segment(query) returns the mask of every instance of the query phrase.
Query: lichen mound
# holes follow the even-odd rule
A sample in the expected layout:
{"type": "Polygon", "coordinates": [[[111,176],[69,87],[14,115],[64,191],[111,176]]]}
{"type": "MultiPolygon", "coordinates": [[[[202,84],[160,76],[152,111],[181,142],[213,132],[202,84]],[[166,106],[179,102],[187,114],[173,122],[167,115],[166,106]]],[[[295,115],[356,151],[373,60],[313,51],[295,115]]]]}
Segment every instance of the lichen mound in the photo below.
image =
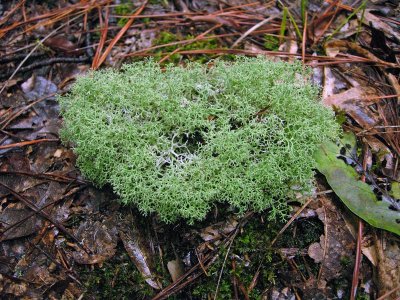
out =
{"type": "Polygon", "coordinates": [[[78,78],[69,94],[59,97],[64,123],[61,134],[63,141],[71,143],[77,156],[77,163],[84,175],[99,186],[109,183],[125,204],[135,204],[143,214],[155,212],[166,222],[172,222],[181,217],[190,222],[204,218],[207,212],[219,202],[228,202],[239,214],[248,209],[259,211],[269,208],[271,217],[281,216],[285,211],[287,200],[294,196],[294,192],[308,192],[312,187],[314,160],[312,155],[320,144],[337,136],[338,128],[332,111],[322,106],[318,101],[318,89],[307,81],[309,70],[304,70],[300,63],[273,62],[262,58],[240,58],[234,62],[215,61],[209,66],[190,64],[186,67],[168,66],[163,70],[156,62],[148,61],[125,65],[121,71],[109,70],[97,71],[78,78]]]}

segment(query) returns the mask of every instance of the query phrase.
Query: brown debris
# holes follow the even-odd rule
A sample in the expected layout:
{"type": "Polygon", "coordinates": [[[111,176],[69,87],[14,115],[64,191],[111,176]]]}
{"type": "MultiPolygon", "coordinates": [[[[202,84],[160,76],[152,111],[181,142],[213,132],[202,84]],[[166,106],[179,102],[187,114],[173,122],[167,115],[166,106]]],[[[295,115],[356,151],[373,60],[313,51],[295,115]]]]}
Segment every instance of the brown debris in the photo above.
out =
{"type": "Polygon", "coordinates": [[[75,262],[81,264],[101,264],[113,256],[116,252],[117,240],[118,242],[117,233],[116,221],[114,217],[109,218],[102,221],[103,222],[98,221],[88,220],[80,224],[79,228],[76,230],[75,234],[80,243],[82,243],[86,249],[89,249],[89,254],[88,252],[76,247],[76,251],[72,253],[75,262]]]}
{"type": "Polygon", "coordinates": [[[126,250],[128,254],[132,261],[138,269],[147,283],[153,288],[158,290],[162,288],[161,283],[157,279],[157,275],[155,274],[150,252],[148,245],[146,243],[144,238],[131,217],[127,217],[123,222],[119,224],[118,232],[126,250]]]}
{"type": "Polygon", "coordinates": [[[387,233],[383,232],[382,234],[376,235],[375,234],[374,240],[374,244],[378,259],[377,263],[379,291],[379,296],[387,295],[383,299],[398,299],[400,296],[400,250],[398,242],[390,237],[387,233]]]}

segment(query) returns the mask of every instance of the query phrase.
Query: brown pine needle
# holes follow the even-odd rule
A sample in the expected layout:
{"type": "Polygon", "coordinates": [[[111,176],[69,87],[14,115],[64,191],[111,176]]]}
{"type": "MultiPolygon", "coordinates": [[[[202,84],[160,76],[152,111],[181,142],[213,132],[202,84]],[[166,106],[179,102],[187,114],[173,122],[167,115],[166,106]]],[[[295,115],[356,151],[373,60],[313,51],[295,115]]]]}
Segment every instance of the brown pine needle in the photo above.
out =
{"type": "Polygon", "coordinates": [[[60,140],[58,139],[48,139],[44,138],[46,139],[41,139],[28,141],[20,142],[6,145],[0,146],[0,150],[12,148],[19,147],[23,147],[29,145],[45,142],[57,142],[60,140]]]}
{"type": "Polygon", "coordinates": [[[104,52],[101,56],[96,64],[93,68],[94,70],[100,67],[106,59],[112,49],[115,45],[125,33],[133,23],[136,18],[135,17],[139,15],[144,9],[147,4],[148,0],[145,0],[141,6],[139,8],[130,18],[127,22],[121,29],[108,46],[104,52]]]}

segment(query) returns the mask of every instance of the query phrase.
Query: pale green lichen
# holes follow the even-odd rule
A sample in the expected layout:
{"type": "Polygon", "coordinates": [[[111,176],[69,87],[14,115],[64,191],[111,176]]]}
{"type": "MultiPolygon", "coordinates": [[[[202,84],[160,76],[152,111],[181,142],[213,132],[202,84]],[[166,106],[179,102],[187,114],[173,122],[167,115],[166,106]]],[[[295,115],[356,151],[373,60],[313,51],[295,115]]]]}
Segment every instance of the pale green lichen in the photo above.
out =
{"type": "Polygon", "coordinates": [[[211,68],[197,64],[190,64],[186,67],[167,66],[164,71],[153,60],[124,66],[122,72],[111,70],[98,71],[79,78],[69,94],[59,97],[64,119],[64,127],[61,134],[64,141],[71,141],[78,158],[77,163],[84,175],[100,186],[110,183],[123,202],[136,204],[140,211],[145,214],[157,212],[164,221],[171,222],[182,216],[190,222],[202,219],[216,202],[227,202],[240,213],[248,209],[261,210],[270,208],[272,218],[284,212],[287,200],[293,197],[293,188],[310,191],[315,163],[312,155],[319,145],[328,139],[336,138],[338,131],[333,112],[318,103],[318,89],[305,80],[310,73],[298,63],[274,62],[259,58],[240,58],[234,63],[215,61],[211,68]]]}

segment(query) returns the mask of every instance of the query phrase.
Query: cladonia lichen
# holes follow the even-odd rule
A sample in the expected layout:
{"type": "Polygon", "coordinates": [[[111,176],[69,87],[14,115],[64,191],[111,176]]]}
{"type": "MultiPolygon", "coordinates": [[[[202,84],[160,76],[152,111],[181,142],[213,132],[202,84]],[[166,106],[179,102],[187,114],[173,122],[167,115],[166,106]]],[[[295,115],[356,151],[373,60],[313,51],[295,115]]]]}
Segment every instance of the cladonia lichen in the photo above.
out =
{"type": "Polygon", "coordinates": [[[327,140],[336,138],[339,130],[331,110],[322,106],[318,100],[318,89],[308,82],[309,70],[303,68],[300,63],[273,62],[262,58],[239,58],[234,62],[213,61],[211,67],[193,63],[183,67],[169,65],[164,69],[151,60],[127,65],[120,71],[110,69],[94,72],[78,78],[70,93],[59,97],[64,119],[64,126],[61,132],[62,140],[71,142],[77,157],[77,163],[85,176],[100,186],[109,183],[125,204],[135,204],[143,214],[155,212],[165,221],[171,222],[181,217],[191,222],[204,218],[207,212],[218,202],[227,202],[241,214],[248,209],[260,210],[269,209],[271,218],[283,214],[288,200],[293,196],[293,187],[306,193],[312,188],[313,170],[315,163],[312,155],[319,145],[327,140]]]}

